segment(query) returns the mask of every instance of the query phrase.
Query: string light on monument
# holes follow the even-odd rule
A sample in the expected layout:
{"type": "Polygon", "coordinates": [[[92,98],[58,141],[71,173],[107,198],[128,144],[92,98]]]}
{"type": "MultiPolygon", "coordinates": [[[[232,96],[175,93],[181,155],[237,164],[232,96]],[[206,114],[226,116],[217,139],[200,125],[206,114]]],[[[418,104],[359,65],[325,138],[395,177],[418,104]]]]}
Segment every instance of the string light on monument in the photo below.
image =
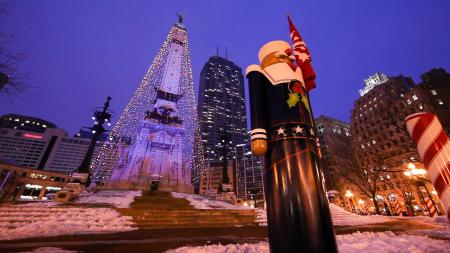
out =
{"type": "MultiPolygon", "coordinates": [[[[117,122],[110,134],[107,141],[101,148],[101,152],[92,165],[95,171],[94,177],[98,180],[107,181],[111,175],[113,170],[121,163],[120,153],[123,148],[132,148],[136,143],[136,138],[142,126],[141,122],[146,112],[149,108],[156,98],[157,90],[163,78],[167,63],[171,44],[178,43],[183,46],[183,51],[181,63],[180,94],[182,95],[178,105],[180,110],[180,115],[185,131],[181,146],[182,146],[183,166],[188,168],[192,171],[194,175],[200,175],[203,170],[203,160],[197,115],[188,40],[187,33],[182,24],[176,24],[171,30],[136,91],[117,122]]],[[[198,176],[194,176],[191,180],[195,183],[198,179],[198,176]]]]}

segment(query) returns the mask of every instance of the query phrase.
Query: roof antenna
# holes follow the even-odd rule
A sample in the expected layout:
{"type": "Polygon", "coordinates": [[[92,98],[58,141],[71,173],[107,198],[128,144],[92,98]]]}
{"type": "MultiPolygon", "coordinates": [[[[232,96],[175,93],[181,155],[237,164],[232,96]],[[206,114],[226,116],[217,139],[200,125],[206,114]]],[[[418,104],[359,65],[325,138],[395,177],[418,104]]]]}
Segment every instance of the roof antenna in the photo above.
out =
{"type": "Polygon", "coordinates": [[[229,60],[228,59],[228,48],[226,44],[225,46],[225,59],[229,60]]]}
{"type": "Polygon", "coordinates": [[[216,44],[216,56],[219,56],[219,42],[217,39],[216,44]]]}

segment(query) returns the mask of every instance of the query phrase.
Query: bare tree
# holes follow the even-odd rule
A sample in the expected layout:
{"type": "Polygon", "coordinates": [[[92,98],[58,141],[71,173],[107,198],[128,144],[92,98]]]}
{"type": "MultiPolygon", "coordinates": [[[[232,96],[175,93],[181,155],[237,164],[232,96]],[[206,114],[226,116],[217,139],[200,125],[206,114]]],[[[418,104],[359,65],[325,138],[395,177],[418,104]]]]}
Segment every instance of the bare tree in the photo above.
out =
{"type": "Polygon", "coordinates": [[[363,195],[365,195],[372,200],[377,214],[381,214],[376,197],[381,185],[385,183],[385,175],[389,173],[402,173],[402,171],[397,169],[391,169],[384,165],[383,161],[380,157],[376,156],[376,163],[369,169],[365,169],[357,164],[348,164],[345,170],[340,170],[340,176],[347,182],[357,187],[363,195]]]}
{"type": "MultiPolygon", "coordinates": [[[[1,31],[0,32],[0,94],[4,94],[8,95],[19,94],[23,92],[25,87],[24,83],[29,77],[29,73],[20,73],[18,70],[18,64],[26,58],[23,54],[16,53],[10,50],[9,47],[13,41],[13,37],[11,34],[1,31]]],[[[8,15],[7,9],[8,5],[4,3],[0,3],[0,18],[3,18],[8,15]]]]}

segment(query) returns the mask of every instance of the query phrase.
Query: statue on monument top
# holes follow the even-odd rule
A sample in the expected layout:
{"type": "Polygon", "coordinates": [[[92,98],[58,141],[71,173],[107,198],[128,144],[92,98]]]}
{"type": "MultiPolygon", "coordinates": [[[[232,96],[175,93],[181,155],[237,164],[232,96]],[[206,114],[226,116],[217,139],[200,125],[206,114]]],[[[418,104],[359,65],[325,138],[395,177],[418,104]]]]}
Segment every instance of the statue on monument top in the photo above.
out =
{"type": "Polygon", "coordinates": [[[176,13],[176,14],[178,17],[178,23],[182,24],[183,22],[183,14],[181,13],[176,13]]]}

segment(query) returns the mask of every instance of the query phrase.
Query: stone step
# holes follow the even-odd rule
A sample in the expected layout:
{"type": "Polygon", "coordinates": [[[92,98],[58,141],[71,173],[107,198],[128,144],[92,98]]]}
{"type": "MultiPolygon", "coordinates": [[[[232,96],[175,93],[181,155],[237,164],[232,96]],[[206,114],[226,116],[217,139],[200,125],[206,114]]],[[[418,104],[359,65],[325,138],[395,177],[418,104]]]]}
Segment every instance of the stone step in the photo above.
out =
{"type": "Polygon", "coordinates": [[[179,228],[198,227],[232,227],[253,226],[259,226],[259,224],[257,223],[238,223],[240,224],[226,222],[228,223],[223,223],[217,222],[219,223],[215,223],[195,224],[141,224],[134,226],[139,228],[140,229],[147,229],[168,228],[179,228]]]}
{"type": "Polygon", "coordinates": [[[134,221],[143,221],[166,222],[170,222],[175,221],[173,222],[180,221],[205,221],[209,222],[224,221],[236,222],[243,221],[255,221],[255,217],[245,217],[247,218],[241,217],[222,217],[218,218],[214,217],[201,218],[195,217],[179,217],[175,219],[169,218],[159,218],[153,217],[155,218],[147,217],[134,217],[134,221]]]}
{"type": "Polygon", "coordinates": [[[191,207],[182,205],[174,204],[139,204],[137,205],[131,205],[131,208],[133,208],[137,210],[141,209],[148,210],[195,210],[191,207]]]}
{"type": "Polygon", "coordinates": [[[251,219],[255,220],[257,216],[227,216],[223,215],[225,216],[180,216],[176,217],[166,216],[135,216],[132,218],[143,220],[141,219],[154,220],[164,220],[177,219],[175,220],[184,219],[197,219],[195,220],[202,219],[216,220],[219,219],[247,219],[245,220],[251,219]]]}
{"type": "Polygon", "coordinates": [[[162,221],[183,220],[199,220],[214,221],[212,222],[219,220],[226,221],[224,220],[231,221],[255,221],[255,217],[232,217],[228,216],[216,217],[178,217],[174,218],[162,217],[142,217],[136,216],[138,217],[133,217],[133,220],[137,221],[137,220],[158,221],[162,221]]]}
{"type": "Polygon", "coordinates": [[[256,215],[256,212],[252,210],[228,210],[206,209],[183,210],[163,211],[165,210],[135,210],[131,208],[129,209],[122,209],[121,212],[126,213],[132,214],[136,214],[141,215],[139,214],[158,215],[194,215],[201,216],[210,215],[208,216],[215,215],[256,215]]]}
{"type": "Polygon", "coordinates": [[[256,212],[253,210],[235,210],[213,209],[196,209],[191,206],[189,201],[185,199],[172,197],[170,193],[164,192],[145,192],[143,196],[135,197],[134,201],[130,206],[130,208],[118,209],[122,215],[133,216],[133,221],[136,225],[135,226],[141,229],[150,228],[172,228],[203,227],[216,227],[249,226],[258,226],[256,219],[256,212]]]}

